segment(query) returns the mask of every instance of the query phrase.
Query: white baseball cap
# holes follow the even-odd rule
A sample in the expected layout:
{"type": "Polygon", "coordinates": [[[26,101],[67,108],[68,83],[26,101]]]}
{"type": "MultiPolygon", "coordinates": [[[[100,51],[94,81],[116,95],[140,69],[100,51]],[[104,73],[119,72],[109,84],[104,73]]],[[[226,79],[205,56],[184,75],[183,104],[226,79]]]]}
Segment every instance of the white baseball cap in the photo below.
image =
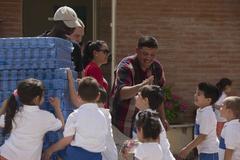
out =
{"type": "Polygon", "coordinates": [[[83,22],[79,19],[75,11],[71,8],[67,6],[65,6],[58,8],[58,9],[55,13],[53,19],[55,21],[63,21],[66,26],[72,28],[79,27],[83,28],[85,27],[83,22]]]}

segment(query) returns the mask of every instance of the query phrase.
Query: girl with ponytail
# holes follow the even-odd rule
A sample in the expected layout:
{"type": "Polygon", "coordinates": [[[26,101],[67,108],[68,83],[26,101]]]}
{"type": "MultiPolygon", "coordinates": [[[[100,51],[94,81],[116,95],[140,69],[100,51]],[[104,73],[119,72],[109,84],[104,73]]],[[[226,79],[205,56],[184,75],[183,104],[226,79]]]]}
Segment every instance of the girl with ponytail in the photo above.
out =
{"type": "Polygon", "coordinates": [[[109,49],[107,43],[101,40],[96,40],[98,41],[89,41],[84,48],[83,53],[83,60],[84,72],[84,76],[90,76],[96,79],[100,85],[101,86],[107,91],[108,89],[108,84],[106,80],[104,79],[102,71],[100,67],[102,66],[100,65],[106,64],[108,60],[109,49]]]}
{"type": "Polygon", "coordinates": [[[30,78],[22,81],[19,83],[17,89],[11,94],[9,98],[6,102],[4,107],[5,109],[5,114],[1,115],[0,120],[0,127],[3,127],[3,134],[10,134],[9,138],[8,138],[0,148],[0,159],[7,160],[14,160],[18,159],[31,160],[40,160],[41,156],[43,141],[44,134],[49,131],[55,131],[61,128],[64,122],[63,114],[61,113],[60,102],[57,98],[50,97],[50,102],[54,108],[57,118],[53,114],[46,111],[40,110],[39,107],[44,101],[44,88],[43,83],[39,80],[30,78]]]}

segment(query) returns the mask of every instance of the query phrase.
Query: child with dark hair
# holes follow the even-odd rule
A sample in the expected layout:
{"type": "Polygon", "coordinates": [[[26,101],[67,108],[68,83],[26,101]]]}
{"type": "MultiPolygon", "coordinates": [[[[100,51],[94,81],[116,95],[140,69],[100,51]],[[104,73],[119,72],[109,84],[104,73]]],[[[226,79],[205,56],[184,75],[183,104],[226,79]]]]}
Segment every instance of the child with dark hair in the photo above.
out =
{"type": "Polygon", "coordinates": [[[101,40],[96,40],[98,41],[89,41],[84,48],[83,53],[83,60],[84,72],[84,76],[89,76],[94,77],[103,88],[107,91],[108,89],[108,84],[106,80],[104,79],[102,71],[100,67],[102,66],[100,65],[106,64],[108,60],[109,49],[107,43],[101,40]]]}
{"type": "Polygon", "coordinates": [[[43,138],[46,132],[51,131],[55,131],[61,128],[64,123],[64,119],[62,113],[61,114],[60,102],[57,98],[50,97],[50,102],[54,108],[57,118],[53,114],[43,110],[40,110],[39,107],[44,101],[44,88],[43,83],[39,80],[30,78],[22,81],[18,84],[17,88],[9,98],[6,102],[5,106],[5,114],[0,116],[0,127],[4,127],[4,134],[10,134],[10,136],[0,148],[0,159],[7,160],[14,160],[18,159],[31,160],[41,160],[41,155],[43,143],[43,138]]]}
{"type": "Polygon", "coordinates": [[[198,89],[197,87],[196,92],[194,95],[194,102],[196,106],[198,106],[196,118],[195,123],[194,134],[195,138],[180,151],[179,156],[182,158],[186,158],[187,154],[188,155],[196,146],[198,150],[199,160],[218,160],[218,139],[216,133],[216,126],[217,122],[213,109],[212,105],[217,101],[220,95],[218,90],[215,86],[208,83],[203,82],[198,84],[198,89]]]}
{"type": "Polygon", "coordinates": [[[220,142],[219,149],[220,147],[219,156],[220,160],[239,160],[240,158],[240,110],[240,97],[234,96],[230,97],[227,97],[223,102],[223,104],[220,109],[221,116],[222,116],[227,119],[227,122],[225,124],[221,134],[220,142]]]}
{"type": "Polygon", "coordinates": [[[214,105],[215,110],[214,110],[216,115],[217,121],[217,134],[219,138],[221,134],[221,132],[223,127],[225,122],[226,122],[226,119],[220,115],[220,111],[219,110],[221,105],[222,107],[222,104],[225,98],[229,95],[231,91],[232,81],[230,79],[226,78],[223,78],[218,81],[220,82],[217,82],[216,87],[218,88],[221,95],[217,102],[214,105]]]}
{"type": "MultiPolygon", "coordinates": [[[[146,85],[144,86],[143,86],[135,97],[136,100],[135,105],[140,111],[145,111],[143,110],[149,111],[156,115],[158,118],[159,116],[159,115],[158,111],[160,106],[163,105],[164,97],[163,91],[162,90],[160,86],[154,85],[146,85]]],[[[162,130],[160,134],[160,144],[162,148],[163,154],[163,159],[170,160],[175,160],[170,150],[170,144],[167,137],[165,129],[163,126],[162,122],[159,118],[162,130]]]]}
{"type": "Polygon", "coordinates": [[[135,153],[135,157],[139,160],[163,160],[163,153],[161,145],[159,143],[160,135],[162,128],[160,124],[160,118],[156,117],[157,116],[153,113],[149,111],[141,111],[137,114],[136,118],[136,122],[137,134],[138,139],[141,143],[136,148],[134,152],[135,153]]]}
{"type": "Polygon", "coordinates": [[[99,87],[100,96],[98,102],[97,102],[99,107],[102,108],[104,108],[104,104],[107,102],[108,96],[106,91],[103,87],[99,87]]]}
{"type": "MultiPolygon", "coordinates": [[[[157,111],[158,111],[159,107],[163,104],[164,98],[163,92],[161,88],[162,87],[160,87],[156,85],[147,85],[143,86],[135,97],[135,106],[141,111],[146,111],[151,112],[154,116],[159,118],[159,114],[157,111]]],[[[170,151],[170,145],[167,137],[166,132],[164,128],[160,119],[159,120],[159,122],[162,128],[159,136],[160,138],[160,143],[163,153],[163,159],[166,160],[175,160],[175,159],[170,151]]],[[[133,132],[133,137],[136,137],[136,132],[137,132],[136,128],[133,132]]]]}
{"type": "MultiPolygon", "coordinates": [[[[106,147],[106,139],[108,128],[106,119],[104,115],[98,106],[97,102],[100,96],[99,90],[99,86],[97,82],[94,78],[90,77],[84,77],[79,81],[78,94],[78,98],[80,99],[81,105],[72,113],[71,113],[67,119],[63,134],[65,138],[63,138],[46,150],[44,154],[44,159],[49,159],[53,153],[66,147],[66,160],[73,160],[77,159],[86,160],[102,160],[101,152],[105,151],[106,147]]],[[[70,70],[67,72],[71,72],[70,70]]]]}
{"type": "Polygon", "coordinates": [[[111,120],[112,118],[109,109],[104,108],[104,104],[106,103],[107,99],[107,93],[104,88],[100,87],[99,89],[100,93],[100,97],[97,103],[100,108],[100,109],[104,114],[105,117],[107,121],[108,128],[108,132],[106,138],[106,150],[101,153],[102,155],[102,159],[105,160],[118,160],[118,157],[117,148],[113,138],[113,133],[111,120]]]}

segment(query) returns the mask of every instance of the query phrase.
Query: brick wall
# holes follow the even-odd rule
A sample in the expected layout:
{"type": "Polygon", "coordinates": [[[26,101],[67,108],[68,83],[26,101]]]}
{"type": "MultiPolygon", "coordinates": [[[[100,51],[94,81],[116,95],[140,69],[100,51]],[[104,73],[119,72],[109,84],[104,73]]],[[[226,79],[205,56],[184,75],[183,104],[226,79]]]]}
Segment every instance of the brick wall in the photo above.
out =
{"type": "Polygon", "coordinates": [[[160,46],[159,54],[157,57],[165,67],[167,82],[174,86],[175,90],[185,97],[191,98],[196,84],[200,81],[206,81],[215,82],[221,77],[226,76],[235,80],[234,87],[239,86],[240,82],[238,76],[240,65],[240,56],[238,53],[240,50],[240,1],[209,0],[195,1],[187,0],[183,1],[165,0],[152,0],[151,3],[141,0],[140,4],[138,0],[125,1],[127,0],[120,0],[117,5],[117,61],[134,51],[138,37],[142,34],[145,35],[153,35],[159,40],[160,46]]]}
{"type": "Polygon", "coordinates": [[[0,0],[0,37],[9,37],[22,36],[22,0],[0,0]]]}
{"type": "MultiPolygon", "coordinates": [[[[111,29],[110,25],[111,21],[111,0],[97,0],[97,38],[101,40],[104,40],[108,45],[110,49],[111,46],[111,29]]],[[[103,71],[104,76],[109,83],[110,85],[111,83],[111,61],[109,58],[109,63],[105,65],[101,65],[103,66],[101,67],[103,71]]]]}
{"type": "Polygon", "coordinates": [[[197,84],[202,81],[208,81],[215,84],[217,80],[223,77],[228,77],[234,81],[233,88],[235,92],[240,89],[240,27],[240,0],[203,0],[199,1],[193,0],[183,0],[179,1],[173,0],[153,0],[149,1],[141,0],[121,0],[117,2],[117,35],[116,39],[117,45],[116,58],[118,63],[123,57],[132,53],[136,46],[137,40],[141,34],[146,35],[153,35],[159,40],[160,48],[159,53],[157,57],[164,66],[167,82],[167,84],[172,86],[175,93],[176,93],[186,100],[191,103],[193,99],[193,95],[197,84]]]}

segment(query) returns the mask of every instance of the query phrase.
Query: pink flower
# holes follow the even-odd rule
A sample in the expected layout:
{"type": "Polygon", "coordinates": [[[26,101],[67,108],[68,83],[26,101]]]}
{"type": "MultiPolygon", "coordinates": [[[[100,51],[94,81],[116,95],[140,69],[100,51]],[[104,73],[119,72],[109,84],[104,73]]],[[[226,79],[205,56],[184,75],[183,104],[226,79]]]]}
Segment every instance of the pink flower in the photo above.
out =
{"type": "Polygon", "coordinates": [[[173,106],[171,102],[167,101],[164,103],[165,108],[169,109],[170,111],[173,107],[173,106]]]}
{"type": "Polygon", "coordinates": [[[188,105],[184,103],[183,102],[180,106],[180,111],[186,111],[188,109],[188,105]]]}
{"type": "Polygon", "coordinates": [[[180,100],[180,97],[176,95],[172,94],[172,99],[175,100],[180,100]]]}

